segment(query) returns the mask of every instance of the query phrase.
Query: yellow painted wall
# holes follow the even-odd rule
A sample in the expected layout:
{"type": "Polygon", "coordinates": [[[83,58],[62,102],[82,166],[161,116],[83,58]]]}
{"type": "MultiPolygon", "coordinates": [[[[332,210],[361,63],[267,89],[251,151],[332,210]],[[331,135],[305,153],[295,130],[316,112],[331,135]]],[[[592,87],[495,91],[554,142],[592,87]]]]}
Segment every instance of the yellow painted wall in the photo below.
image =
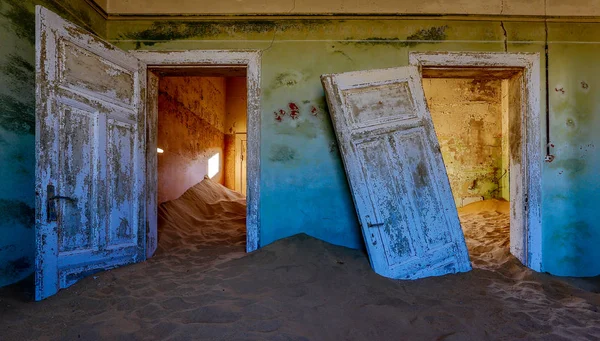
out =
{"type": "Polygon", "coordinates": [[[105,11],[108,11],[108,6],[109,0],[93,0],[97,5],[105,11]]]}
{"type": "Polygon", "coordinates": [[[562,1],[556,0],[486,0],[482,1],[462,0],[433,0],[425,1],[403,0],[373,0],[367,1],[345,0],[331,0],[327,1],[311,0],[294,0],[276,1],[254,0],[225,0],[219,1],[197,0],[98,0],[98,2],[108,1],[108,11],[112,14],[333,14],[465,14],[488,15],[538,15],[561,16],[600,16],[600,2],[596,1],[582,0],[562,1]]]}
{"type": "Polygon", "coordinates": [[[429,78],[423,80],[424,91],[433,121],[456,205],[461,207],[479,198],[489,199],[501,197],[499,182],[502,166],[502,101],[501,80],[465,79],[443,79],[429,78]]]}

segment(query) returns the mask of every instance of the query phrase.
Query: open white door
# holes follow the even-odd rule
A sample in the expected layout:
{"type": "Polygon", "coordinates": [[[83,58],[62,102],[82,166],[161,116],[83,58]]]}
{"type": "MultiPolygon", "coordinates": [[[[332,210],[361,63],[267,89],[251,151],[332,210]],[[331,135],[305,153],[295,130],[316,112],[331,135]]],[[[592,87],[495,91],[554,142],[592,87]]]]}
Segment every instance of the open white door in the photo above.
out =
{"type": "Polygon", "coordinates": [[[36,300],[41,300],[74,283],[81,278],[95,272],[145,259],[146,208],[145,203],[145,119],[144,104],[146,77],[146,66],[136,58],[100,39],[42,7],[36,8],[36,140],[37,158],[36,181],[36,300]]]}
{"type": "Polygon", "coordinates": [[[346,172],[372,267],[379,274],[387,277],[401,279],[413,279],[471,270],[466,246],[430,114],[427,108],[419,73],[415,66],[388,69],[345,73],[321,76],[346,172]]]}

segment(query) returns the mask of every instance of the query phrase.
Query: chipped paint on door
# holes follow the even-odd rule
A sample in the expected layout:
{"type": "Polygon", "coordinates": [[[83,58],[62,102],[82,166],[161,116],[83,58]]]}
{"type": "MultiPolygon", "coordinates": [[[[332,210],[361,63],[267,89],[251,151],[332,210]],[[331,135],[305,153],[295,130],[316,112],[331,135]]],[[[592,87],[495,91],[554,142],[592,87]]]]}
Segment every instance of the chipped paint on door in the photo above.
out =
{"type": "Polygon", "coordinates": [[[37,172],[36,177],[36,300],[41,300],[74,283],[81,278],[92,273],[145,259],[145,118],[144,105],[146,74],[146,66],[137,59],[105,42],[38,5],[36,9],[36,53],[37,65],[36,94],[37,98],[36,125],[37,172]]]}
{"type": "Polygon", "coordinates": [[[465,243],[430,114],[427,108],[418,70],[414,67],[397,68],[326,75],[321,76],[358,216],[373,269],[383,276],[400,279],[413,279],[471,270],[465,243]]]}

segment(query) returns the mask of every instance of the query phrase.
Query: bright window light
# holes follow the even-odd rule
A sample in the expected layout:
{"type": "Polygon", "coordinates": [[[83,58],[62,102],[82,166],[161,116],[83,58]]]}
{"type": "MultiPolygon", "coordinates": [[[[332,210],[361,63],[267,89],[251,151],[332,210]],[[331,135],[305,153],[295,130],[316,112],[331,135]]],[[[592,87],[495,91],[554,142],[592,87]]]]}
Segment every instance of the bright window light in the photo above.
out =
{"type": "Polygon", "coordinates": [[[157,148],[157,153],[160,154],[164,153],[164,150],[160,148],[157,148]]]}
{"type": "Polygon", "coordinates": [[[220,167],[220,160],[219,153],[218,153],[214,155],[208,160],[208,177],[212,179],[215,175],[219,173],[220,167]]]}

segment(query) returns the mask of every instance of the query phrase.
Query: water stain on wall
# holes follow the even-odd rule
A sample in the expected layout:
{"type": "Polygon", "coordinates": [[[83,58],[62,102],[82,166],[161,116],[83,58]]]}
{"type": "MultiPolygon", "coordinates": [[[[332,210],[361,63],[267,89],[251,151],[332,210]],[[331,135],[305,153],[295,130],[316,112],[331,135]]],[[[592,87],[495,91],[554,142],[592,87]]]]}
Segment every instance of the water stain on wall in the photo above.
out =
{"type": "Polygon", "coordinates": [[[450,27],[447,25],[442,26],[436,26],[419,30],[414,33],[409,35],[404,39],[397,37],[370,37],[358,40],[352,37],[346,38],[347,42],[343,42],[343,44],[352,44],[360,46],[366,46],[389,45],[398,48],[412,47],[416,46],[420,43],[426,42],[429,43],[434,43],[443,41],[447,39],[447,35],[446,30],[450,27]]]}
{"type": "Polygon", "coordinates": [[[158,43],[163,42],[182,39],[214,37],[223,34],[230,36],[238,34],[243,35],[254,33],[283,32],[292,29],[309,29],[314,28],[328,24],[329,20],[290,20],[286,21],[264,20],[206,21],[172,21],[155,21],[149,28],[139,31],[134,31],[120,34],[118,39],[135,40],[137,50],[143,46],[152,46],[158,43]]]}
{"type": "Polygon", "coordinates": [[[554,167],[562,169],[565,175],[566,175],[570,178],[575,178],[581,173],[585,171],[587,164],[585,160],[577,158],[569,158],[567,159],[554,161],[553,165],[554,167]]]}
{"type": "Polygon", "coordinates": [[[304,77],[306,76],[299,72],[288,71],[277,74],[274,79],[269,88],[292,87],[298,84],[299,82],[308,80],[304,77]]]}
{"type": "Polygon", "coordinates": [[[9,131],[21,134],[34,134],[35,130],[35,108],[33,103],[23,103],[11,96],[5,95],[0,95],[0,128],[3,128],[9,131]]]}
{"type": "Polygon", "coordinates": [[[584,221],[580,220],[564,225],[553,233],[551,238],[553,242],[563,250],[569,253],[559,259],[558,263],[568,263],[572,266],[576,266],[584,260],[585,251],[579,246],[585,240],[592,237],[590,225],[584,221]]]}
{"type": "Polygon", "coordinates": [[[0,12],[0,15],[4,17],[8,20],[13,31],[18,37],[27,41],[32,45],[35,45],[35,13],[26,6],[26,2],[19,0],[3,0],[0,4],[0,9],[4,10],[4,4],[9,4],[8,10],[0,12]]]}
{"type": "Polygon", "coordinates": [[[449,26],[445,25],[443,26],[436,26],[425,29],[418,30],[418,31],[410,35],[405,39],[411,42],[404,42],[402,46],[411,47],[416,46],[419,42],[424,41],[431,41],[433,42],[438,41],[442,41],[447,39],[447,35],[446,31],[449,26]]]}
{"type": "Polygon", "coordinates": [[[276,162],[286,163],[297,159],[297,151],[286,145],[276,144],[271,147],[269,155],[269,160],[276,162]]]}
{"type": "Polygon", "coordinates": [[[6,266],[0,269],[0,278],[9,278],[20,277],[23,272],[29,272],[29,269],[32,267],[31,260],[27,257],[24,256],[12,261],[7,262],[6,266]]]}
{"type": "Polygon", "coordinates": [[[0,199],[0,217],[2,217],[2,222],[6,225],[13,225],[18,224],[24,227],[29,228],[33,228],[35,224],[35,209],[31,207],[25,203],[21,201],[12,200],[0,199]]]}

